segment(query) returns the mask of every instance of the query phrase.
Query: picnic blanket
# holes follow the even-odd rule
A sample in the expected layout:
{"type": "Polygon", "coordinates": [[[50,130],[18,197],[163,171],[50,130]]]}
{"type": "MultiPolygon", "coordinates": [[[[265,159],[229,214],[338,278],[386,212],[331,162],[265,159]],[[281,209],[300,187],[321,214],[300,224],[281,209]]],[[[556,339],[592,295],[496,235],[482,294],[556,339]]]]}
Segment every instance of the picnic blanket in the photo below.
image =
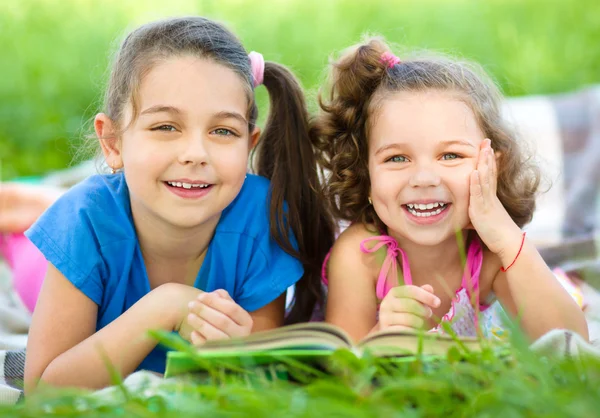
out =
{"type": "Polygon", "coordinates": [[[14,404],[22,397],[21,384],[23,376],[25,359],[25,349],[30,321],[30,314],[17,297],[11,286],[9,271],[5,263],[0,262],[0,404],[14,404]]]}

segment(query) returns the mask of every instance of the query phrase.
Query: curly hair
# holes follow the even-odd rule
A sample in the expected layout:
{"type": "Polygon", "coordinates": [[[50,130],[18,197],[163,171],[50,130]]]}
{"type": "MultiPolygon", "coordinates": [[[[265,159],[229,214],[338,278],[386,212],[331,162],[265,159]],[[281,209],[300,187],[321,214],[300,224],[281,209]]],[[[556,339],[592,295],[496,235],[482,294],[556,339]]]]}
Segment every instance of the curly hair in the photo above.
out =
{"type": "Polygon", "coordinates": [[[385,98],[390,94],[403,91],[416,92],[431,90],[448,92],[468,105],[473,112],[480,128],[498,156],[498,182],[497,195],[514,222],[521,228],[531,220],[535,207],[535,200],[540,181],[540,172],[531,157],[526,155],[522,147],[501,116],[500,107],[502,96],[499,90],[479,65],[473,63],[435,56],[409,58],[391,66],[381,60],[382,55],[391,50],[382,38],[367,38],[364,42],[346,50],[338,60],[333,62],[328,83],[329,93],[326,98],[319,94],[320,113],[312,120],[311,131],[313,140],[319,152],[319,162],[327,174],[324,184],[324,192],[335,216],[346,221],[373,224],[380,230],[388,230],[369,203],[370,182],[368,166],[368,142],[370,123],[385,98]]]}

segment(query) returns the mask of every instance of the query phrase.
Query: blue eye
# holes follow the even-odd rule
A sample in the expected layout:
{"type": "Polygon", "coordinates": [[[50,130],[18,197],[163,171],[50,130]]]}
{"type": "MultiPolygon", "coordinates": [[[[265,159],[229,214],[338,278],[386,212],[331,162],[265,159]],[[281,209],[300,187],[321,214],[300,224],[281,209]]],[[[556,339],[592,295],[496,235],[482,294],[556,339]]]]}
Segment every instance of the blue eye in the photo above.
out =
{"type": "Polygon", "coordinates": [[[161,125],[157,127],[150,129],[153,131],[172,132],[176,132],[176,128],[171,125],[161,125]]]}
{"type": "Polygon", "coordinates": [[[407,162],[408,160],[405,156],[399,155],[398,156],[394,156],[388,159],[387,161],[392,162],[407,162]]]}
{"type": "Polygon", "coordinates": [[[237,136],[234,132],[228,129],[224,128],[219,128],[214,130],[211,132],[217,134],[215,135],[226,136],[237,136]]]}
{"type": "Polygon", "coordinates": [[[454,153],[447,153],[442,156],[443,161],[444,160],[452,160],[460,158],[459,155],[458,155],[454,153]]]}

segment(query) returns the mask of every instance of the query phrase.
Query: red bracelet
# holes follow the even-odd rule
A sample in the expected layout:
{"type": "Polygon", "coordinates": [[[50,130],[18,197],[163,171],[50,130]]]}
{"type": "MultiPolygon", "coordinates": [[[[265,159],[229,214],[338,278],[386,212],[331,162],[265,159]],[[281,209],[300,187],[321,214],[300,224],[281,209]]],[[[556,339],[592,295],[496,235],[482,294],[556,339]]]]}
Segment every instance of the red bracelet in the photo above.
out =
{"type": "Polygon", "coordinates": [[[518,258],[522,250],[524,244],[526,233],[527,232],[523,232],[522,237],[522,239],[520,247],[516,256],[512,262],[507,268],[501,267],[501,271],[504,272],[508,271],[516,261],[518,258]]]}

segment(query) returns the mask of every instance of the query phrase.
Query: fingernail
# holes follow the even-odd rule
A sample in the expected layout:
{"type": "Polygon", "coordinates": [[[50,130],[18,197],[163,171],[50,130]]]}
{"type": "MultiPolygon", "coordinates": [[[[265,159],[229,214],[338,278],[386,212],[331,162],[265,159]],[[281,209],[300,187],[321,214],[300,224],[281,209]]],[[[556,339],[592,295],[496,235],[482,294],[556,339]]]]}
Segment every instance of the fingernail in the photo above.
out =
{"type": "Polygon", "coordinates": [[[193,309],[193,308],[195,304],[195,303],[196,302],[192,301],[188,303],[188,309],[191,309],[189,310],[193,309]]]}
{"type": "Polygon", "coordinates": [[[436,298],[435,301],[435,306],[438,307],[440,306],[441,302],[442,301],[438,298],[436,298]]]}

